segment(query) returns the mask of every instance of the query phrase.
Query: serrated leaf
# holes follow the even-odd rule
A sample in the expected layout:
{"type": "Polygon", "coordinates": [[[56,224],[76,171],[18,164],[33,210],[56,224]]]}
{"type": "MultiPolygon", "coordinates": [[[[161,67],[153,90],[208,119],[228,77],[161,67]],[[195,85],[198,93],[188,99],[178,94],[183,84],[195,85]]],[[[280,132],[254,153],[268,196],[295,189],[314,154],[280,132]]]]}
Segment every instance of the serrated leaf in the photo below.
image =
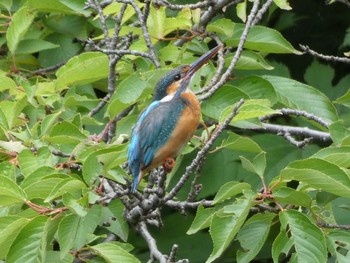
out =
{"type": "Polygon", "coordinates": [[[285,187],[281,187],[274,191],[273,192],[273,197],[279,202],[300,206],[306,207],[310,207],[312,201],[311,197],[304,193],[300,191],[295,190],[291,188],[285,187]]]}
{"type": "Polygon", "coordinates": [[[52,49],[60,47],[59,46],[59,45],[40,39],[27,39],[20,42],[15,52],[15,54],[30,54],[38,52],[44,50],[52,49]]]}
{"type": "Polygon", "coordinates": [[[72,85],[81,85],[93,82],[102,79],[107,78],[108,74],[108,58],[105,54],[97,52],[86,52],[72,58],[63,66],[59,69],[56,73],[57,78],[55,83],[57,92],[58,91],[65,89],[72,85]]]}
{"type": "Polygon", "coordinates": [[[40,180],[31,184],[26,187],[23,188],[23,189],[27,195],[28,200],[30,200],[36,198],[46,199],[52,191],[55,186],[62,182],[63,178],[50,178],[46,179],[40,180]]]}
{"type": "Polygon", "coordinates": [[[249,213],[252,202],[250,199],[237,199],[237,201],[233,204],[228,207],[218,211],[212,218],[210,226],[210,234],[213,241],[213,250],[206,262],[212,262],[216,259],[221,256],[224,251],[229,245],[236,235],[240,229],[249,213]]]}
{"type": "MultiPolygon", "coordinates": [[[[250,99],[252,100],[248,100],[239,108],[238,113],[233,119],[230,124],[232,124],[239,121],[245,120],[272,114],[277,114],[279,113],[271,108],[270,107],[270,101],[263,99],[250,99]]],[[[231,105],[223,110],[220,116],[219,121],[221,123],[223,123],[227,117],[231,114],[233,109],[236,105],[231,105]]]]}
{"type": "Polygon", "coordinates": [[[249,99],[249,96],[241,90],[236,87],[229,85],[223,85],[219,90],[215,92],[213,96],[206,100],[202,102],[201,108],[202,114],[215,119],[219,119],[220,115],[221,115],[223,110],[229,106],[232,105],[237,102],[242,98],[247,99],[249,99]]]}
{"type": "MultiPolygon", "coordinates": [[[[249,51],[243,51],[235,67],[235,69],[244,70],[272,70],[273,68],[272,66],[268,64],[264,58],[259,54],[257,52],[251,51],[247,50],[249,51]]],[[[228,56],[225,60],[225,66],[229,65],[233,57],[234,56],[228,56]]]]}
{"type": "Polygon", "coordinates": [[[220,148],[226,148],[237,151],[249,152],[253,152],[257,153],[262,151],[262,150],[258,144],[251,139],[247,137],[240,136],[234,133],[230,132],[228,137],[221,142],[220,148]]]}
{"type": "Polygon", "coordinates": [[[282,180],[296,180],[308,185],[311,187],[335,194],[336,195],[345,197],[350,198],[350,180],[347,174],[338,166],[330,162],[321,159],[313,158],[303,160],[298,160],[291,163],[284,169],[281,171],[280,175],[282,180]]]}
{"type": "Polygon", "coordinates": [[[111,100],[117,99],[123,103],[126,104],[134,103],[141,95],[146,89],[149,89],[149,94],[154,87],[155,87],[158,80],[165,73],[169,70],[154,70],[146,72],[134,72],[129,76],[119,83],[117,90],[112,97],[111,100]]]}
{"type": "Polygon", "coordinates": [[[85,217],[82,218],[77,215],[73,214],[67,216],[62,219],[58,227],[57,233],[58,239],[60,246],[61,252],[61,256],[65,255],[71,249],[76,249],[80,248],[89,242],[93,233],[98,225],[101,213],[101,206],[92,206],[89,210],[85,217]]]}
{"type": "Polygon", "coordinates": [[[251,262],[255,257],[261,249],[265,242],[268,236],[270,229],[272,221],[277,215],[270,213],[266,213],[264,214],[257,214],[252,216],[244,225],[237,235],[237,239],[240,243],[242,250],[237,250],[237,262],[243,263],[246,262],[251,262]]]}
{"type": "Polygon", "coordinates": [[[45,247],[42,245],[47,233],[45,230],[45,225],[47,224],[48,218],[43,216],[39,216],[34,218],[24,226],[11,247],[7,257],[6,262],[10,263],[21,262],[29,262],[27,263],[36,262],[45,262],[45,247]]]}
{"type": "Polygon", "coordinates": [[[18,45],[29,28],[32,24],[32,22],[35,17],[36,13],[27,6],[29,5],[23,5],[22,7],[15,12],[13,16],[9,27],[6,34],[7,44],[9,49],[12,54],[14,54],[16,50],[18,45]]]}
{"type": "Polygon", "coordinates": [[[287,211],[282,211],[279,215],[281,223],[281,227],[285,232],[288,225],[294,245],[297,257],[299,262],[327,262],[327,252],[325,238],[321,230],[317,226],[313,224],[307,216],[295,210],[289,210],[287,211]]]}
{"type": "Polygon", "coordinates": [[[270,82],[263,78],[259,76],[249,76],[244,78],[238,82],[237,87],[249,96],[249,98],[254,99],[267,99],[272,103],[270,104],[274,104],[277,102],[277,98],[276,93],[273,87],[270,82]]]}
{"type": "Polygon", "coordinates": [[[5,176],[0,175],[0,207],[12,205],[17,203],[21,203],[26,199],[26,195],[22,189],[13,181],[7,177],[5,176]]]}
{"type": "Polygon", "coordinates": [[[343,146],[341,147],[330,147],[322,149],[313,155],[312,157],[317,158],[323,159],[327,161],[331,162],[341,167],[345,168],[349,168],[350,158],[350,147],[348,146],[343,146]]]}
{"type": "MultiPolygon", "coordinates": [[[[244,45],[245,48],[258,51],[269,53],[286,53],[301,54],[301,52],[297,51],[278,31],[267,27],[261,26],[253,26],[250,30],[246,41],[244,45]]],[[[226,41],[226,45],[235,47],[238,45],[241,36],[245,25],[243,24],[236,23],[234,32],[233,36],[226,41]]]]}
{"type": "Polygon", "coordinates": [[[8,77],[4,76],[0,76],[0,91],[2,91],[12,89],[16,89],[17,87],[16,83],[15,82],[15,81],[8,77]]]}
{"type": "Polygon", "coordinates": [[[290,10],[292,9],[289,3],[288,4],[288,0],[273,0],[274,3],[281,9],[286,10],[290,10]]]}
{"type": "Polygon", "coordinates": [[[42,147],[38,149],[37,153],[34,154],[33,152],[28,149],[23,150],[18,156],[18,161],[21,172],[24,176],[25,177],[32,173],[34,171],[41,167],[54,166],[55,164],[55,158],[51,153],[47,147],[42,147]]]}
{"type": "Polygon", "coordinates": [[[110,231],[115,234],[119,237],[125,242],[127,241],[129,232],[129,227],[127,222],[125,218],[122,216],[125,208],[121,201],[115,199],[110,202],[107,207],[103,207],[102,209],[103,219],[104,219],[103,223],[109,225],[105,227],[110,231]]]}
{"type": "Polygon", "coordinates": [[[289,254],[289,252],[293,245],[293,240],[289,238],[286,232],[282,228],[280,232],[274,241],[272,247],[272,254],[273,262],[276,263],[280,262],[279,258],[282,253],[284,254],[284,258],[285,257],[289,254]]]}
{"type": "Polygon", "coordinates": [[[335,256],[338,263],[345,263],[349,262],[350,258],[350,234],[348,231],[339,229],[334,229],[326,235],[327,242],[329,250],[333,256],[335,256]]]}
{"type": "Polygon", "coordinates": [[[266,76],[262,76],[271,83],[274,88],[277,95],[278,101],[288,107],[295,109],[303,110],[307,112],[312,113],[321,118],[327,121],[332,122],[337,120],[338,118],[336,110],[334,106],[327,97],[316,89],[312,87],[291,79],[281,77],[264,75],[266,76]]]}
{"type": "Polygon", "coordinates": [[[201,204],[197,209],[196,215],[189,229],[186,233],[186,234],[190,235],[196,233],[201,230],[206,228],[210,226],[210,224],[212,217],[217,210],[216,208],[204,208],[201,204]]]}
{"type": "Polygon", "coordinates": [[[96,252],[99,256],[103,258],[106,262],[111,263],[119,262],[136,263],[141,263],[141,261],[137,259],[134,255],[131,254],[123,248],[116,243],[101,243],[99,244],[94,246],[90,246],[89,248],[96,252]]]}
{"type": "Polygon", "coordinates": [[[29,222],[29,219],[23,218],[16,216],[3,216],[5,217],[0,217],[0,248],[1,246],[0,253],[0,258],[5,258],[13,243],[17,236],[25,225],[29,222]]]}
{"type": "Polygon", "coordinates": [[[87,137],[77,126],[72,123],[67,121],[63,121],[55,125],[52,129],[49,135],[50,136],[45,136],[44,139],[49,142],[61,144],[77,144],[83,140],[87,138],[87,137]]]}
{"type": "Polygon", "coordinates": [[[85,188],[86,188],[85,184],[81,181],[76,179],[71,178],[67,178],[59,182],[52,190],[49,195],[45,200],[45,202],[49,202],[53,200],[58,197],[62,196],[65,193],[71,193],[73,192],[80,191],[85,188]]]}
{"type": "Polygon", "coordinates": [[[213,204],[216,204],[225,201],[225,200],[237,195],[241,193],[245,189],[251,189],[251,187],[249,184],[245,183],[241,183],[233,181],[229,182],[228,182],[221,187],[218,191],[213,201],[213,204]]]}
{"type": "Polygon", "coordinates": [[[215,21],[208,24],[206,29],[208,33],[209,32],[212,32],[221,33],[228,37],[232,37],[234,30],[235,24],[232,20],[225,18],[220,18],[222,19],[215,20],[215,21]]]}

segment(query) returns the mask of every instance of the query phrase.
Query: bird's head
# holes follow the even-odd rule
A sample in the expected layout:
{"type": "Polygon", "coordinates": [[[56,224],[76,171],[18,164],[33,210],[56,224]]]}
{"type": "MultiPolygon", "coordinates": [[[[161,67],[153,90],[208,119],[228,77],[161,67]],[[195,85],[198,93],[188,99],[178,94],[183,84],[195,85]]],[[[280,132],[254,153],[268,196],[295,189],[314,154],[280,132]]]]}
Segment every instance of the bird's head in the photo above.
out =
{"type": "Polygon", "coordinates": [[[167,74],[160,79],[157,84],[155,90],[153,97],[153,101],[160,100],[166,96],[174,94],[178,91],[180,87],[186,86],[187,88],[192,77],[197,71],[213,57],[215,56],[221,47],[222,46],[217,46],[206,53],[190,65],[182,65],[172,70],[167,74]]]}

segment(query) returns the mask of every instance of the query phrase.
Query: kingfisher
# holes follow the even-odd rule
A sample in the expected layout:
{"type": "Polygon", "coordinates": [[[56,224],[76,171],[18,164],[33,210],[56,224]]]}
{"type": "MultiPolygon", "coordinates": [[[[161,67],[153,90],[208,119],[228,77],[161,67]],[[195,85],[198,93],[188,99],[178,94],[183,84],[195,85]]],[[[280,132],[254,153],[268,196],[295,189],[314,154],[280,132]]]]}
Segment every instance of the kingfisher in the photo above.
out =
{"type": "Polygon", "coordinates": [[[140,115],[132,131],[128,153],[128,166],[133,178],[131,191],[135,192],[138,184],[143,176],[153,169],[162,164],[166,172],[170,172],[175,163],[175,159],[193,135],[197,128],[200,118],[200,104],[194,93],[190,89],[190,83],[192,78],[197,71],[213,57],[214,57],[222,46],[217,46],[206,53],[190,65],[182,65],[172,70],[158,81],[153,96],[153,101],[140,115]]]}

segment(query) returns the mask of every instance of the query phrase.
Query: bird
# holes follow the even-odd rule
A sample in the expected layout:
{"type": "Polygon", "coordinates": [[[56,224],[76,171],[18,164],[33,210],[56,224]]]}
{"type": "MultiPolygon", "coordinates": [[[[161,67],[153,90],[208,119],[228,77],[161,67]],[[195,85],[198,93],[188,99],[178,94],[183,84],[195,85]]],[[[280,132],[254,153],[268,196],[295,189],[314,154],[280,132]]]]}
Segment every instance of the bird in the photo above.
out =
{"type": "Polygon", "coordinates": [[[217,54],[221,46],[216,46],[198,59],[190,65],[182,65],[172,70],[158,81],[154,91],[152,103],[140,114],[132,130],[128,152],[128,167],[133,179],[132,180],[131,192],[135,192],[138,185],[142,177],[155,168],[162,164],[166,172],[170,172],[175,163],[175,159],[180,153],[183,148],[191,138],[196,130],[200,119],[200,104],[196,96],[190,89],[190,83],[192,78],[197,71],[212,58],[217,54]]]}

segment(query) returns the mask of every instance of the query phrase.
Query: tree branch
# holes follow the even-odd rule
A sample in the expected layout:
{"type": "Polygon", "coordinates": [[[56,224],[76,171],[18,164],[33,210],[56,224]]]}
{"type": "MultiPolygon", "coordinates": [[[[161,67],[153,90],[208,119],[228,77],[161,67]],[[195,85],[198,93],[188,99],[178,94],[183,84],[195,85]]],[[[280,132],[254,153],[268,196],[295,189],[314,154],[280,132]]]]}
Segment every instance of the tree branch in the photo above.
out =
{"type": "Polygon", "coordinates": [[[249,31],[252,26],[252,23],[259,6],[259,0],[255,0],[252,8],[249,15],[248,16],[246,24],[241,36],[240,39],[237,49],[233,58],[232,59],[230,64],[225,73],[222,75],[220,80],[204,95],[200,97],[200,100],[204,100],[207,99],[213,95],[217,89],[218,89],[228,80],[240,57],[243,50],[243,47],[246,41],[248,34],[249,31]]]}
{"type": "Polygon", "coordinates": [[[343,57],[339,57],[328,55],[324,55],[317,52],[311,49],[308,46],[304,45],[299,44],[300,48],[304,51],[304,54],[309,54],[317,58],[319,58],[326,61],[334,62],[338,62],[350,64],[350,59],[348,58],[343,57]]]}

